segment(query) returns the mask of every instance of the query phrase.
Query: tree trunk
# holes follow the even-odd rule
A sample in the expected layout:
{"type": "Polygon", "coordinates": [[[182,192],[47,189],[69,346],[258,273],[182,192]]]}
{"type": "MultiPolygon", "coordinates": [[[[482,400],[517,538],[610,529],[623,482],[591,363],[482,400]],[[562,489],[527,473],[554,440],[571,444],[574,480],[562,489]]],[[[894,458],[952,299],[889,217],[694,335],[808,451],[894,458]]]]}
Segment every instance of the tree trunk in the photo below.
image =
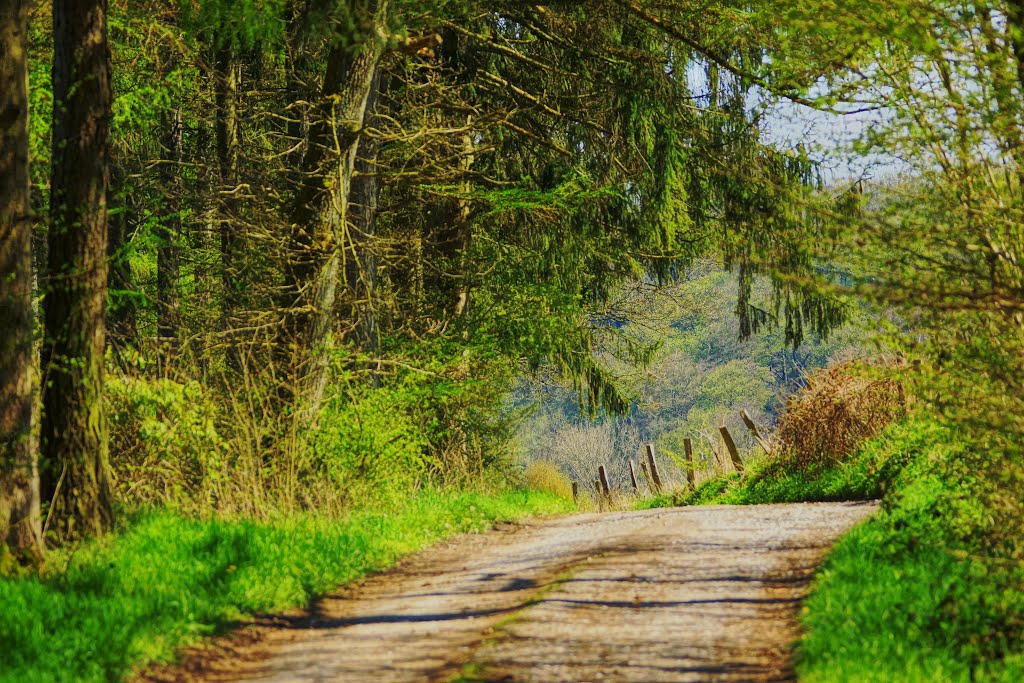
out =
{"type": "MultiPolygon", "coordinates": [[[[302,162],[303,180],[294,197],[290,212],[292,225],[282,306],[285,310],[285,338],[293,366],[291,400],[303,403],[304,422],[308,425],[315,423],[323,401],[326,385],[341,255],[349,240],[345,222],[360,133],[376,72],[385,47],[376,30],[372,30],[364,40],[354,46],[333,45],[329,53],[319,109],[310,125],[307,149],[302,162]]],[[[374,29],[384,26],[388,2],[377,2],[374,29]]]]}
{"type": "Polygon", "coordinates": [[[107,271],[107,195],[109,159],[109,120],[112,112],[105,0],[55,0],[53,7],[54,60],[53,65],[54,117],[49,255],[45,312],[42,453],[43,493],[53,501],[47,518],[58,522],[62,537],[101,533],[111,526],[113,518],[107,432],[103,403],[105,319],[107,271]]]}
{"type": "Polygon", "coordinates": [[[33,324],[28,119],[27,22],[28,0],[0,0],[0,330],[0,492],[0,545],[6,544],[15,551],[36,553],[40,547],[39,492],[34,445],[32,441],[33,395],[32,386],[33,354],[32,331],[33,324]]]}
{"type": "MultiPolygon", "coordinates": [[[[226,193],[219,209],[220,220],[221,281],[223,292],[223,300],[221,308],[222,329],[226,332],[232,329],[232,320],[236,306],[236,294],[239,290],[237,258],[245,250],[236,229],[236,204],[233,193],[237,188],[239,180],[240,135],[239,112],[239,91],[241,80],[241,63],[230,47],[219,47],[215,56],[216,144],[221,186],[226,193]]],[[[229,338],[228,360],[233,367],[241,367],[236,338],[229,338]]]]}
{"type": "MultiPolygon", "coordinates": [[[[426,287],[430,290],[429,297],[438,303],[434,312],[440,319],[448,321],[461,317],[468,310],[470,293],[470,272],[469,253],[472,235],[471,208],[469,200],[470,184],[468,178],[474,159],[474,147],[471,130],[472,116],[458,117],[446,114],[442,124],[446,126],[465,125],[466,131],[459,138],[458,144],[452,146],[452,152],[459,155],[459,190],[457,195],[441,197],[430,206],[427,217],[426,254],[426,266],[429,270],[426,287]]],[[[468,48],[465,38],[446,29],[438,58],[448,71],[457,73],[464,68],[468,48]]]]}
{"type": "MultiPolygon", "coordinates": [[[[376,355],[379,344],[379,336],[374,302],[376,283],[376,257],[373,251],[372,242],[376,234],[377,209],[380,186],[378,176],[377,160],[380,144],[378,139],[362,135],[359,143],[354,170],[349,211],[351,230],[351,249],[345,264],[345,278],[352,304],[352,317],[356,339],[361,350],[367,354],[376,355]]],[[[373,126],[376,121],[380,94],[386,89],[386,80],[379,66],[371,87],[363,126],[373,126]]],[[[375,374],[374,383],[378,381],[375,374]]]]}
{"type": "Polygon", "coordinates": [[[115,198],[119,196],[117,210],[110,213],[108,228],[108,289],[126,293],[121,295],[111,294],[108,310],[107,337],[116,354],[120,354],[128,345],[136,343],[138,333],[137,313],[135,300],[131,294],[135,288],[130,262],[127,253],[130,233],[129,214],[125,193],[119,189],[124,173],[118,171],[115,163],[112,173],[112,185],[108,194],[108,204],[113,203],[115,198]]]}
{"type": "Polygon", "coordinates": [[[182,231],[180,197],[181,191],[179,179],[182,154],[183,123],[181,109],[175,109],[163,115],[163,130],[162,153],[164,158],[160,165],[160,172],[164,195],[163,213],[157,225],[157,335],[161,344],[172,350],[179,337],[180,319],[180,300],[179,295],[181,243],[182,231]]]}
{"type": "Polygon", "coordinates": [[[466,117],[466,130],[461,139],[461,156],[459,166],[464,175],[460,184],[463,196],[458,199],[457,226],[459,237],[458,249],[460,262],[460,274],[453,305],[454,317],[462,317],[467,311],[470,304],[471,281],[472,277],[470,251],[472,247],[472,234],[471,207],[469,199],[471,187],[468,177],[474,160],[474,144],[470,129],[472,125],[472,115],[466,117]]]}

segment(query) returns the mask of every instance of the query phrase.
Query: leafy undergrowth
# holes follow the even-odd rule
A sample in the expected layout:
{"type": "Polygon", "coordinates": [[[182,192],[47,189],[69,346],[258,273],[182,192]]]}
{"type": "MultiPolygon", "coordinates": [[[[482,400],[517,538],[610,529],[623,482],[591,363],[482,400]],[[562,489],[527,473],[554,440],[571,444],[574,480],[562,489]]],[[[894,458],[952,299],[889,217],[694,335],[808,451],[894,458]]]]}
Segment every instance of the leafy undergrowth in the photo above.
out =
{"type": "Polygon", "coordinates": [[[841,462],[832,462],[804,470],[783,468],[778,462],[764,462],[751,467],[743,479],[734,474],[704,482],[697,490],[645,501],[645,505],[728,503],[744,504],[884,498],[880,512],[840,540],[822,568],[801,616],[807,635],[798,648],[797,668],[800,679],[817,682],[1024,681],[1024,566],[1021,562],[1020,538],[995,528],[990,505],[982,497],[1000,485],[982,477],[982,469],[972,465],[978,456],[956,431],[919,418],[892,426],[841,462]]]}
{"type": "Polygon", "coordinates": [[[148,662],[171,660],[176,649],[207,635],[222,631],[249,615],[300,606],[337,586],[393,564],[400,556],[457,533],[487,529],[495,521],[568,511],[569,503],[550,494],[519,491],[495,495],[424,493],[413,498],[398,511],[354,513],[340,521],[306,516],[273,522],[190,520],[165,511],[137,516],[123,531],[64,557],[53,557],[49,565],[60,567],[42,578],[0,579],[0,681],[118,681],[148,662]]]}

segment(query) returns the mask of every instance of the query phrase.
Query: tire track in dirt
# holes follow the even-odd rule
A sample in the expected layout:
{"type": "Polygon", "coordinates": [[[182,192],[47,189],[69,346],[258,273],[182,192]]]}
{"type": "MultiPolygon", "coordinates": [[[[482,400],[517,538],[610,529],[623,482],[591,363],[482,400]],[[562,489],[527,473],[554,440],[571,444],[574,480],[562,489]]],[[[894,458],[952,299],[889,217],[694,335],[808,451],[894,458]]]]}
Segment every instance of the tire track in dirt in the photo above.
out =
{"type": "Polygon", "coordinates": [[[351,681],[780,681],[792,679],[791,646],[798,636],[797,612],[818,563],[837,536],[875,510],[873,503],[832,503],[755,506],[712,506],[572,516],[504,528],[487,534],[464,536],[405,559],[397,568],[321,601],[311,612],[267,619],[186,658],[182,666],[150,671],[143,680],[302,682],[351,681]]]}

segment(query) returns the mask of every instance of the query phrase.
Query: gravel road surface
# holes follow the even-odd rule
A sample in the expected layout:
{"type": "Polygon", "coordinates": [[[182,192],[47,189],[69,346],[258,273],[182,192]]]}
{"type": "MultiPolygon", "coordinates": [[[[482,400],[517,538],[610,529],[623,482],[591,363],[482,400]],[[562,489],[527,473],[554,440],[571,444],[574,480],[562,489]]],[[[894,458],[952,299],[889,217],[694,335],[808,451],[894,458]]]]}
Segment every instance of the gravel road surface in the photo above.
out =
{"type": "Polygon", "coordinates": [[[310,612],[266,619],[209,648],[189,654],[182,666],[149,672],[146,681],[376,682],[425,681],[792,681],[791,648],[798,636],[797,613],[816,566],[839,535],[874,511],[875,505],[838,503],[755,506],[711,506],[570,516],[525,524],[507,524],[488,534],[463,536],[405,559],[398,567],[321,601],[310,612]]]}

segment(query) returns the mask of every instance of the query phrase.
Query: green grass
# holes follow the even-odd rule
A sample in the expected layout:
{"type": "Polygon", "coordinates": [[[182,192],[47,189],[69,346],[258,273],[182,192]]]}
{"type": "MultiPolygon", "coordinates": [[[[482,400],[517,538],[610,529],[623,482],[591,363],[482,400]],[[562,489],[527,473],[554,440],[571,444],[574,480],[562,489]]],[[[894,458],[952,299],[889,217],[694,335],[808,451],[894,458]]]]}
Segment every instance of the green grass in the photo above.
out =
{"type": "Polygon", "coordinates": [[[802,681],[834,681],[1024,681],[1024,572],[1020,564],[1005,564],[980,548],[982,538],[970,532],[985,511],[958,477],[932,472],[909,479],[888,501],[882,513],[852,531],[837,544],[820,573],[802,616],[807,635],[798,650],[798,671],[802,681]]]}
{"type": "Polygon", "coordinates": [[[805,469],[790,467],[776,461],[765,460],[748,463],[746,476],[732,473],[702,482],[695,491],[661,495],[641,501],[637,506],[644,509],[669,505],[736,504],[757,504],[818,501],[870,500],[882,497],[899,479],[907,467],[913,463],[927,460],[939,454],[945,439],[945,430],[932,423],[916,421],[897,424],[891,427],[880,436],[865,443],[858,452],[846,460],[819,463],[805,469]]]}
{"type": "Polygon", "coordinates": [[[0,579],[0,681],[119,681],[149,662],[171,660],[179,647],[224,630],[249,615],[301,606],[337,586],[393,564],[401,556],[456,533],[487,529],[494,521],[567,511],[568,503],[549,494],[510,492],[498,495],[425,493],[410,499],[400,510],[389,512],[358,512],[340,521],[301,517],[272,522],[192,520],[164,511],[138,516],[117,534],[50,561],[52,569],[44,578],[0,579]]]}
{"type": "Polygon", "coordinates": [[[744,478],[733,474],[705,482],[695,491],[647,500],[644,505],[728,503],[744,504],[884,498],[881,512],[840,539],[820,571],[801,616],[806,635],[796,651],[799,680],[815,682],[915,683],[929,681],[1024,681],[1024,564],[989,551],[986,541],[988,515],[976,492],[992,484],[980,481],[969,465],[969,447],[956,432],[920,418],[893,426],[844,461],[802,470],[765,462],[752,465],[744,478]]]}

